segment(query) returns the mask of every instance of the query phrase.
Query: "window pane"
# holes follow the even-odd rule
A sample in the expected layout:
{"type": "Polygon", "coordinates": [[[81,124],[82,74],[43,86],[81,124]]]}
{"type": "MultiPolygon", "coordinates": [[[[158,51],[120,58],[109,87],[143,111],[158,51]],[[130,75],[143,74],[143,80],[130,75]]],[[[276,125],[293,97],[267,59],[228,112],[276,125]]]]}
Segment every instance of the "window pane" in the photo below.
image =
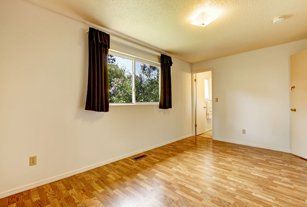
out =
{"type": "Polygon", "coordinates": [[[135,92],[136,102],[159,102],[159,68],[151,65],[136,61],[135,66],[135,92]]]}
{"type": "Polygon", "coordinates": [[[109,81],[110,103],[132,103],[132,60],[109,54],[108,57],[108,67],[109,81]]]}

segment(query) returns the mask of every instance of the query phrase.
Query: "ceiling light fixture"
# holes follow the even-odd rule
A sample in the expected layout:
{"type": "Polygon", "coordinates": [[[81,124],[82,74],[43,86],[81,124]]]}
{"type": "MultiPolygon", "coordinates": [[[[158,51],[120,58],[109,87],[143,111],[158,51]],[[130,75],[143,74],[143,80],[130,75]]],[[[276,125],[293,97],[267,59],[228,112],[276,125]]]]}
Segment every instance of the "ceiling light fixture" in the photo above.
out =
{"type": "Polygon", "coordinates": [[[283,16],[278,16],[274,17],[272,22],[274,23],[272,24],[278,24],[283,23],[286,19],[290,17],[288,14],[288,16],[286,15],[281,15],[283,16]]]}
{"type": "Polygon", "coordinates": [[[199,8],[191,15],[190,20],[190,21],[192,25],[204,27],[208,25],[214,21],[220,16],[221,12],[219,9],[212,7],[204,6],[199,8]]]}

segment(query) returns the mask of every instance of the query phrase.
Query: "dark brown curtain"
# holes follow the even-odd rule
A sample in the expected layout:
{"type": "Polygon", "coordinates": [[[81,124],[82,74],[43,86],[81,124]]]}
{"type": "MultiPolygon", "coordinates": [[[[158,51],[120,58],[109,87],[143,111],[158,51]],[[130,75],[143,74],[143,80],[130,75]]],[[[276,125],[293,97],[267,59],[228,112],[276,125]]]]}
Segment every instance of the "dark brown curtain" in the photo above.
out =
{"type": "Polygon", "coordinates": [[[172,61],[171,57],[162,54],[160,59],[161,65],[161,88],[160,99],[159,108],[163,109],[167,109],[172,108],[172,97],[171,78],[171,71],[172,61]]]}
{"type": "Polygon", "coordinates": [[[88,79],[88,84],[86,101],[86,105],[85,109],[100,112],[109,112],[109,98],[108,81],[107,58],[109,48],[110,44],[110,35],[92,28],[89,28],[88,38],[89,50],[89,56],[88,79]]]}

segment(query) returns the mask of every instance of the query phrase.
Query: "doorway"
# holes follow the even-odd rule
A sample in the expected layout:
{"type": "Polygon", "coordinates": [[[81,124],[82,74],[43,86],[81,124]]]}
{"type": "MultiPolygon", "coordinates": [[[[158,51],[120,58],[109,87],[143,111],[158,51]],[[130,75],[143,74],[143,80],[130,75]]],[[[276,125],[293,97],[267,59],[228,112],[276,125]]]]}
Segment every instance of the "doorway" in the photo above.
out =
{"type": "Polygon", "coordinates": [[[196,135],[208,138],[212,138],[212,118],[213,114],[212,103],[212,72],[210,71],[206,71],[208,72],[203,72],[194,74],[195,92],[195,133],[196,135]]]}
{"type": "Polygon", "coordinates": [[[307,69],[306,71],[307,65],[307,50],[304,50],[296,54],[291,57],[291,110],[290,108],[291,114],[291,125],[290,129],[291,135],[291,143],[292,153],[305,159],[307,159],[307,130],[306,126],[307,114],[307,97],[306,93],[307,89],[307,69]]]}

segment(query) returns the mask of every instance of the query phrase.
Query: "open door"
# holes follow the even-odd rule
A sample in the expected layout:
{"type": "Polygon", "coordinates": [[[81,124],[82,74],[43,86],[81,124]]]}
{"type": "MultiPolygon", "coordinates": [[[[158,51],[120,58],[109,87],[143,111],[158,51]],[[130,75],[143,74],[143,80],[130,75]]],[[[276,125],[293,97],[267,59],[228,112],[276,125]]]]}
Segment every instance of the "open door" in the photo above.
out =
{"type": "Polygon", "coordinates": [[[200,135],[212,130],[212,82],[211,71],[206,72],[198,73],[196,75],[196,122],[197,126],[196,135],[200,135]]]}
{"type": "Polygon", "coordinates": [[[291,143],[292,153],[301,157],[307,159],[307,50],[305,50],[291,57],[291,117],[291,143]]]}

